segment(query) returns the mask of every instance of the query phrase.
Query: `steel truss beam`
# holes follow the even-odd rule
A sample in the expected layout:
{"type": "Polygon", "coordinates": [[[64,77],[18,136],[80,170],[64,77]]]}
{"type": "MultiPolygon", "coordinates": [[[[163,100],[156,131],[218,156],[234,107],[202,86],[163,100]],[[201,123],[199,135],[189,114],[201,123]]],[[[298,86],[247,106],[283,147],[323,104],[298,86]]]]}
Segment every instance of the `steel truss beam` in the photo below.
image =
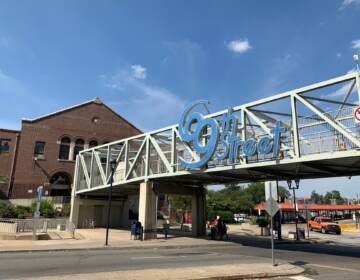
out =
{"type": "MultiPolygon", "coordinates": [[[[186,170],[179,163],[179,157],[197,161],[201,155],[197,154],[189,144],[181,141],[177,125],[169,126],[158,130],[109,143],[80,152],[76,162],[75,178],[74,183],[77,194],[103,189],[109,187],[110,171],[110,161],[116,160],[114,185],[136,184],[145,180],[160,180],[176,182],[191,180],[195,183],[201,181],[209,183],[213,181],[220,181],[224,182],[240,180],[246,181],[258,179],[259,175],[268,178],[281,177],[285,178],[303,173],[304,171],[297,173],[284,170],[278,165],[285,164],[308,167],[314,170],[314,174],[306,173],[310,176],[344,174],[331,167],[319,165],[311,162],[337,157],[351,157],[359,153],[360,159],[360,127],[352,119],[352,108],[359,104],[359,100],[354,103],[347,101],[355,86],[360,98],[360,84],[359,73],[357,72],[293,90],[232,108],[233,112],[240,116],[236,134],[244,141],[251,137],[258,138],[267,134],[272,135],[271,129],[278,120],[286,128],[285,139],[281,141],[281,150],[287,152],[278,159],[269,159],[259,157],[257,162],[240,156],[239,163],[235,163],[230,166],[222,166],[211,163],[202,170],[186,170]],[[316,150],[319,145],[306,135],[308,130],[313,133],[330,137],[329,143],[340,135],[351,144],[340,150],[334,147],[332,152],[324,152],[316,150]],[[350,81],[350,86],[342,101],[336,101],[323,94],[319,96],[309,96],[304,93],[350,81]],[[263,105],[284,99],[289,101],[290,106],[279,111],[257,109],[263,105]],[[319,105],[315,105],[311,100],[324,102],[339,105],[338,111],[332,113],[326,112],[319,105]],[[301,110],[300,103],[314,115],[306,116],[301,110]],[[305,145],[311,145],[315,152],[307,152],[305,145]]],[[[216,118],[220,117],[228,111],[224,110],[204,116],[216,118]]],[[[350,172],[359,173],[357,167],[349,167],[350,172]]],[[[201,137],[204,142],[206,137],[206,132],[201,137]]]]}

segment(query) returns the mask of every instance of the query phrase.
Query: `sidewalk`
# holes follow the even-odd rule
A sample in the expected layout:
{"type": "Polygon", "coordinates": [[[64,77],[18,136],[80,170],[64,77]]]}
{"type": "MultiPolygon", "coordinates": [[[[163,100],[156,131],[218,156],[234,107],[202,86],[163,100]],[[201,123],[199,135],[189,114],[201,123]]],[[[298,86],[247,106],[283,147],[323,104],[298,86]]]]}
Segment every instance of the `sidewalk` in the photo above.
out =
{"type": "Polygon", "coordinates": [[[105,238],[105,229],[78,229],[76,232],[77,239],[66,238],[59,240],[39,240],[35,241],[29,240],[0,240],[0,252],[15,252],[38,251],[75,250],[98,249],[132,249],[155,248],[180,248],[205,246],[209,247],[216,246],[231,246],[231,243],[225,243],[212,240],[182,236],[169,235],[168,240],[164,240],[162,234],[158,234],[158,239],[145,241],[134,240],[130,240],[130,233],[126,230],[111,229],[109,235],[109,245],[107,248],[104,244],[105,238]]]}
{"type": "Polygon", "coordinates": [[[287,276],[296,275],[303,273],[304,269],[300,267],[285,263],[279,265],[274,267],[268,262],[264,263],[260,262],[261,263],[230,265],[208,266],[176,268],[132,270],[124,271],[106,272],[83,274],[77,274],[58,276],[51,276],[31,278],[18,278],[24,280],[33,280],[37,279],[42,280],[86,280],[96,280],[100,279],[105,280],[116,279],[129,280],[144,279],[171,280],[208,279],[217,279],[221,280],[230,279],[252,279],[287,276]]]}

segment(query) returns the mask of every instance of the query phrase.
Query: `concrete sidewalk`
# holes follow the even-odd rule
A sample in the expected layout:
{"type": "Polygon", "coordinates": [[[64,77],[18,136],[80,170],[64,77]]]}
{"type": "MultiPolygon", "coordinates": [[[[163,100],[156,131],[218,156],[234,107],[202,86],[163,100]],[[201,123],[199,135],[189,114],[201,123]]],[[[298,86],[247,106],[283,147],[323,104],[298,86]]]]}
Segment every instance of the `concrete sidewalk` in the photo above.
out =
{"type": "Polygon", "coordinates": [[[34,278],[30,277],[24,278],[18,278],[25,280],[36,280],[34,279],[45,280],[95,280],[101,279],[105,280],[116,279],[130,280],[143,279],[172,280],[205,279],[253,279],[274,277],[298,275],[304,272],[303,268],[286,263],[281,263],[274,267],[268,262],[264,263],[260,262],[261,263],[229,265],[207,266],[176,268],[155,269],[133,270],[123,271],[103,272],[84,274],[74,274],[58,276],[54,276],[38,277],[34,278]]]}
{"type": "MultiPolygon", "coordinates": [[[[170,234],[167,240],[164,240],[162,234],[158,234],[158,239],[145,241],[133,240],[130,239],[130,234],[128,230],[111,229],[109,235],[109,246],[104,246],[105,236],[105,229],[100,228],[98,229],[78,229],[76,235],[77,239],[73,239],[69,238],[53,240],[39,240],[35,241],[29,240],[0,240],[0,252],[17,252],[38,251],[75,250],[98,249],[127,249],[160,248],[180,248],[206,246],[210,247],[215,246],[230,246],[231,242],[227,244],[222,242],[200,238],[196,238],[184,236],[175,236],[170,234]]],[[[60,231],[56,233],[60,236],[60,231]]]]}

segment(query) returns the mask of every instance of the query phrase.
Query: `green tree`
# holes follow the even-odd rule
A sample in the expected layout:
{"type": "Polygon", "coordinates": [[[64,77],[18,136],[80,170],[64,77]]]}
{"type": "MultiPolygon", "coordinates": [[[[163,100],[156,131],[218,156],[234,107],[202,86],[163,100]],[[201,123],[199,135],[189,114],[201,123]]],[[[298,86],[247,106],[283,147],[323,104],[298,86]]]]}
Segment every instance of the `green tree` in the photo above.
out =
{"type": "Polygon", "coordinates": [[[8,203],[2,202],[0,202],[0,218],[16,218],[16,215],[14,206],[8,203]]]}
{"type": "Polygon", "coordinates": [[[191,196],[181,195],[170,195],[168,198],[171,205],[171,207],[181,211],[191,211],[192,200],[191,196]]]}
{"type": "Polygon", "coordinates": [[[324,197],[320,194],[318,194],[314,189],[311,193],[311,194],[310,198],[313,203],[319,204],[323,204],[324,202],[324,197]]]}
{"type": "Polygon", "coordinates": [[[330,192],[327,192],[324,197],[326,202],[327,203],[331,203],[332,200],[335,200],[335,203],[338,204],[345,204],[345,200],[341,195],[341,194],[338,190],[334,190],[330,192]]]}

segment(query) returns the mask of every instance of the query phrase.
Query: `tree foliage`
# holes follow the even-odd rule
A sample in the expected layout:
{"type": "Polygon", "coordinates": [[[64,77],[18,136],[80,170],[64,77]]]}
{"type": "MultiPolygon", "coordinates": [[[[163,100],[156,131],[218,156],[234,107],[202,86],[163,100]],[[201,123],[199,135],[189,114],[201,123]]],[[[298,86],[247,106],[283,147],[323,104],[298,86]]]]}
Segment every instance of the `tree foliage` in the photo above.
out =
{"type": "Polygon", "coordinates": [[[332,201],[336,204],[345,204],[345,200],[341,195],[340,191],[336,190],[335,190],[328,192],[324,195],[318,193],[314,190],[313,190],[310,197],[312,202],[318,204],[331,204],[332,202],[332,201]]]}
{"type": "MultiPolygon", "coordinates": [[[[40,204],[40,215],[46,218],[51,218],[55,217],[56,211],[53,204],[47,200],[43,199],[40,204]]],[[[32,211],[33,213],[36,211],[37,203],[38,202],[34,201],[31,206],[32,211]]]]}
{"type": "MultiPolygon", "coordinates": [[[[218,191],[214,191],[210,190],[207,195],[207,207],[208,219],[213,219],[217,217],[215,216],[220,216],[222,219],[232,221],[233,219],[233,214],[238,213],[247,213],[251,214],[255,206],[261,202],[264,202],[265,198],[265,186],[263,182],[253,182],[246,186],[234,185],[235,184],[228,185],[227,184],[225,188],[218,191]]],[[[286,188],[279,186],[279,195],[287,198],[291,195],[286,188]]]]}

